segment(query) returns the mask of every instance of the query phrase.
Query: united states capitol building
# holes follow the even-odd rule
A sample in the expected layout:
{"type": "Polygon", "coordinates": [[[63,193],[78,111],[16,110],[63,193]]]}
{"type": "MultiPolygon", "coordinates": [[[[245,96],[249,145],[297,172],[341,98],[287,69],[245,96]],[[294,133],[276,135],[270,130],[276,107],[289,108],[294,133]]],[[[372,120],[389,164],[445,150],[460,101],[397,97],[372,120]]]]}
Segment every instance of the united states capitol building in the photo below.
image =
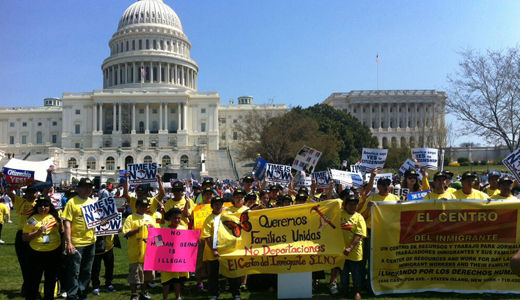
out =
{"type": "Polygon", "coordinates": [[[109,42],[110,55],[101,64],[103,89],[86,92],[64,92],[61,98],[46,98],[42,107],[14,107],[0,108],[0,158],[5,162],[9,156],[34,160],[52,157],[56,165],[55,180],[62,182],[81,177],[99,178],[101,182],[118,178],[118,169],[124,169],[128,163],[158,162],[162,173],[174,174],[179,178],[210,176],[222,178],[235,178],[242,175],[237,172],[230,149],[237,143],[238,134],[233,131],[233,126],[245,112],[257,109],[268,110],[275,114],[287,112],[287,107],[283,104],[255,105],[251,96],[240,97],[228,105],[221,105],[219,93],[198,91],[197,86],[198,64],[190,57],[191,44],[176,13],[161,0],[140,0],[128,7],[121,17],[116,31],[109,42]]]}

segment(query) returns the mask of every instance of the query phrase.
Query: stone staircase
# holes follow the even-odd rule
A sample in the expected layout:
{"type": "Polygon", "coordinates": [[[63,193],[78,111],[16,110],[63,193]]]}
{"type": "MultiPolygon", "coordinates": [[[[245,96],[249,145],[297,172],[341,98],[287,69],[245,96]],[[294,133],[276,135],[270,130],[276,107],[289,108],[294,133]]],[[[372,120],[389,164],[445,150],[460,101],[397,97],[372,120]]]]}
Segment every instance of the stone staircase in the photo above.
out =
{"type": "Polygon", "coordinates": [[[216,179],[222,180],[227,179],[232,180],[236,180],[238,179],[235,173],[232,163],[228,154],[227,150],[211,150],[207,152],[207,157],[205,158],[206,164],[206,168],[209,177],[216,179]]]}

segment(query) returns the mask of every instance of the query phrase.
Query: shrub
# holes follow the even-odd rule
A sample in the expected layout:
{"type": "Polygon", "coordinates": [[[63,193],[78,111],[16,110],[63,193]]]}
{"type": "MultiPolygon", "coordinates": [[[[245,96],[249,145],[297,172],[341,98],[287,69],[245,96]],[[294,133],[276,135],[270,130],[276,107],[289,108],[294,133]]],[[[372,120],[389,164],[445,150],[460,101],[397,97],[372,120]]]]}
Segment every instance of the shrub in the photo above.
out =
{"type": "Polygon", "coordinates": [[[469,159],[466,157],[459,157],[457,160],[457,162],[461,164],[465,162],[468,162],[469,164],[469,159]]]}
{"type": "Polygon", "coordinates": [[[470,162],[468,161],[464,161],[460,163],[460,166],[470,166],[470,162]]]}
{"type": "Polygon", "coordinates": [[[474,161],[472,163],[474,166],[478,166],[479,165],[479,161],[474,161]]]}
{"type": "Polygon", "coordinates": [[[455,166],[458,167],[461,165],[457,162],[451,162],[447,165],[451,166],[455,166]]]}
{"type": "Polygon", "coordinates": [[[483,165],[484,166],[488,164],[488,162],[484,160],[482,160],[481,162],[480,160],[480,165],[483,165]]]}

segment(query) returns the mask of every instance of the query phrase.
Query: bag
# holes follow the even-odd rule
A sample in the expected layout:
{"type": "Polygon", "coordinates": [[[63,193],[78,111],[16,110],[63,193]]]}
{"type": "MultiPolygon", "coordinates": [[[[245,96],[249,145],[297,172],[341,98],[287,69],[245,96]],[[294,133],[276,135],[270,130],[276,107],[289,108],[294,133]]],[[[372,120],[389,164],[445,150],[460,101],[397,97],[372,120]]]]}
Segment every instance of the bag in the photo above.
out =
{"type": "Polygon", "coordinates": [[[100,236],[102,237],[97,237],[95,245],[95,253],[97,254],[101,254],[105,252],[106,248],[106,244],[104,236],[100,236]]]}
{"type": "Polygon", "coordinates": [[[122,245],[121,247],[121,242],[118,234],[116,234],[115,236],[114,234],[114,239],[113,241],[114,247],[121,249],[122,245]]]}

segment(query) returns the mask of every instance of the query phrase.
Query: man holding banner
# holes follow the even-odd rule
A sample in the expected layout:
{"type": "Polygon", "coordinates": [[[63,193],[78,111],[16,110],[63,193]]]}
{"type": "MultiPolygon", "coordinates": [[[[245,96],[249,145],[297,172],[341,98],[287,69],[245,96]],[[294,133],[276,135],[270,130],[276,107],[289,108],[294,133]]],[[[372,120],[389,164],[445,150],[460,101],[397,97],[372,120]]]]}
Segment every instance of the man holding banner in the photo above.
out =
{"type": "Polygon", "coordinates": [[[424,200],[434,200],[439,199],[448,200],[455,199],[455,198],[452,193],[446,191],[446,189],[445,182],[447,177],[445,173],[441,171],[434,174],[433,188],[431,192],[427,195],[425,196],[424,200]]]}
{"type": "Polygon", "coordinates": [[[455,199],[468,199],[481,200],[485,200],[490,199],[488,195],[480,191],[473,188],[473,183],[476,177],[474,173],[468,171],[464,173],[463,172],[461,181],[463,188],[453,193],[455,199]]]}
{"type": "Polygon", "coordinates": [[[150,187],[146,184],[139,185],[136,189],[136,197],[132,197],[129,193],[129,174],[127,171],[126,176],[126,181],[124,185],[123,196],[132,209],[134,213],[136,209],[136,201],[139,199],[149,199],[151,203],[149,209],[146,213],[152,216],[156,212],[158,207],[162,206],[162,202],[165,194],[165,190],[162,183],[162,178],[159,173],[156,175],[158,187],[159,187],[157,195],[153,197],[149,198],[150,187]]]}
{"type": "Polygon", "coordinates": [[[96,239],[93,226],[90,230],[87,226],[82,207],[94,203],[94,199],[90,198],[94,184],[87,178],[81,178],[78,184],[78,195],[69,200],[66,205],[62,216],[64,227],[64,231],[66,259],[66,282],[65,287],[67,294],[67,299],[87,299],[87,291],[91,277],[91,270],[95,252],[95,243],[96,239]]]}

